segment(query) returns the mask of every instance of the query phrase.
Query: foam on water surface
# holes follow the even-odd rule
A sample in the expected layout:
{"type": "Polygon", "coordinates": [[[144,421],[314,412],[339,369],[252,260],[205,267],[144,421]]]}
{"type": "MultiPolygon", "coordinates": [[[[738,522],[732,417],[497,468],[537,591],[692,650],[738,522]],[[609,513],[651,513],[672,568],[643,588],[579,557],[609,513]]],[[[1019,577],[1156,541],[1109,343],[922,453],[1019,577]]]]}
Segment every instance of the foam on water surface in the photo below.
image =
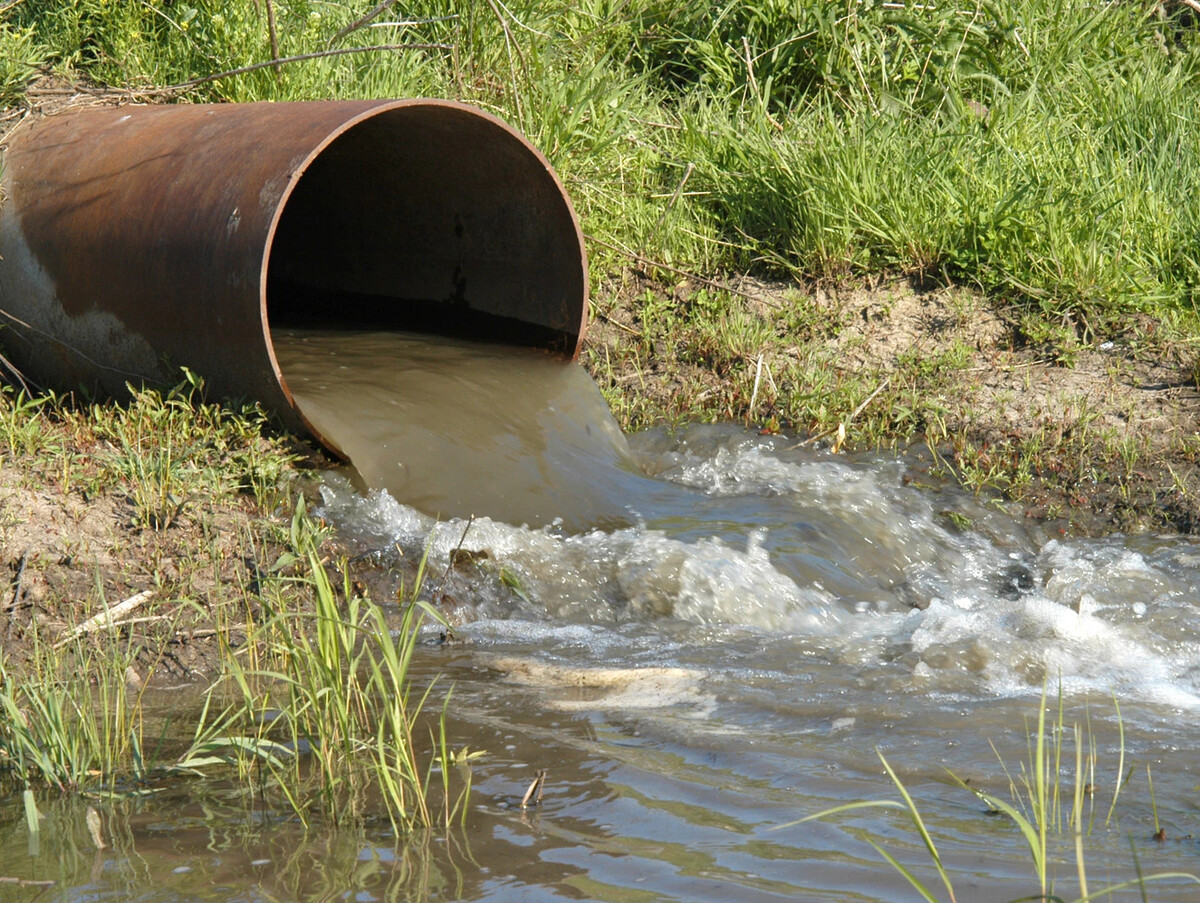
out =
{"type": "MultiPolygon", "coordinates": [[[[389,549],[427,550],[436,572],[461,548],[478,563],[475,583],[459,595],[456,618],[477,622],[476,640],[505,620],[549,621],[560,631],[592,624],[600,633],[638,626],[669,664],[720,670],[757,636],[772,638],[757,655],[765,670],[850,666],[862,686],[946,696],[1027,694],[1058,679],[1071,693],[1115,692],[1171,707],[1194,708],[1200,701],[1200,624],[1194,602],[1200,556],[1190,541],[1050,540],[964,494],[908,486],[900,458],[834,456],[726,425],[622,437],[594,386],[578,366],[538,352],[389,333],[293,334],[279,338],[281,365],[305,413],[350,453],[355,469],[353,484],[329,479],[322,513],[386,563],[389,549]]],[[[620,668],[631,647],[592,636],[591,665],[620,668]]]]}

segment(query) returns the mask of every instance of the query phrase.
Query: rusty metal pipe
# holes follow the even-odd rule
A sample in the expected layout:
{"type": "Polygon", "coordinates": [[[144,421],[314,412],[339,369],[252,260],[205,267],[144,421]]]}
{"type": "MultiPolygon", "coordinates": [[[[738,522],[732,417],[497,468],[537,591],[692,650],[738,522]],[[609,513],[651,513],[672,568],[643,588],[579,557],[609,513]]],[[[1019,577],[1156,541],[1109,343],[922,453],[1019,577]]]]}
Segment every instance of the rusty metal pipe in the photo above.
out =
{"type": "Polygon", "coordinates": [[[0,206],[0,317],[8,322],[0,337],[9,360],[40,383],[62,389],[95,388],[118,395],[128,382],[170,383],[183,365],[195,371],[221,396],[254,398],[338,454],[335,444],[312,427],[297,407],[273,353],[271,325],[378,325],[490,337],[578,353],[587,307],[586,257],[579,226],[563,187],[546,160],[524,137],[495,117],[459,103],[433,100],[99,107],[75,109],[27,122],[8,139],[0,206]]]}

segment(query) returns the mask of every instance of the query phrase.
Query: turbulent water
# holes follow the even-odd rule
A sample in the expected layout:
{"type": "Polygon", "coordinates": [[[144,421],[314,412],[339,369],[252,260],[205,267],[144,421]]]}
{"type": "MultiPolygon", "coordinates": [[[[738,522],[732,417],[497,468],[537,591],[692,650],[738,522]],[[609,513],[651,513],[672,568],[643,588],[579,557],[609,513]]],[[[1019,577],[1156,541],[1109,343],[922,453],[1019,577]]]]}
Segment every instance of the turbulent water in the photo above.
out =
{"type": "MultiPolygon", "coordinates": [[[[565,783],[562,816],[583,817],[586,824],[552,829],[538,867],[514,868],[509,886],[549,893],[556,881],[539,877],[547,859],[570,861],[600,883],[584,896],[619,899],[634,889],[671,898],[738,898],[862,894],[863,898],[895,899],[900,887],[862,844],[826,826],[775,834],[767,829],[840,802],[889,795],[875,751],[885,751],[933,801],[931,817],[950,827],[970,899],[1011,899],[1030,889],[1027,855],[1014,828],[983,819],[973,796],[946,791],[944,767],[1007,791],[1007,774],[1020,774],[1039,697],[1047,691],[1096,752],[1091,805],[1106,814],[1119,769],[1134,767],[1114,816],[1088,839],[1111,875],[1132,875],[1128,844],[1148,846],[1154,810],[1172,809],[1172,834],[1186,835],[1194,821],[1193,727],[1200,704],[1200,544],[1176,537],[1074,539],[1014,520],[979,498],[932,485],[920,463],[893,457],[836,455],[724,425],[620,437],[591,383],[575,365],[523,353],[418,340],[420,383],[409,381],[413,345],[357,348],[360,337],[296,337],[298,397],[322,426],[328,411],[353,411],[350,433],[375,450],[357,485],[329,480],[323,512],[390,574],[428,549],[436,571],[465,550],[473,564],[452,570],[441,603],[460,626],[438,666],[454,676],[461,728],[517,769],[550,765],[565,783]],[[331,368],[393,355],[395,373],[373,364],[347,383],[358,399],[382,393],[370,406],[311,391],[331,368]],[[425,488],[395,477],[396,470],[429,474],[454,461],[425,488]],[[1137,790],[1148,764],[1155,769],[1156,805],[1137,790]],[[388,417],[399,406],[423,412],[414,424],[388,417]],[[598,864],[615,848],[620,867],[598,864]],[[701,851],[690,870],[684,849],[701,851]]],[[[490,840],[503,859],[526,842],[499,828],[490,840]]],[[[901,845],[914,839],[876,816],[869,826],[901,845]]],[[[1200,891],[1164,886],[1158,897],[1200,900],[1200,891]]],[[[513,792],[498,764],[491,784],[513,792]]]]}
{"type": "MultiPolygon", "coordinates": [[[[1007,801],[1031,771],[1029,742],[1044,691],[1051,719],[1068,727],[1057,773],[1067,810],[1076,785],[1075,724],[1082,742],[1085,861],[1091,892],[1141,872],[1198,871],[1196,746],[1200,738],[1200,543],[1181,537],[1072,538],[1010,518],[984,500],[932,484],[918,460],[837,455],[722,425],[620,437],[582,370],[538,355],[394,337],[296,335],[279,344],[284,370],[308,416],[349,452],[358,475],[328,477],[321,511],[376,569],[376,584],[392,592],[427,549],[438,602],[457,625],[450,642],[431,641],[419,666],[453,684],[452,727],[456,743],[484,749],[466,834],[452,844],[399,863],[389,839],[357,836],[328,864],[281,828],[217,855],[198,838],[186,848],[188,867],[227,888],[223,867],[240,869],[244,899],[298,898],[312,881],[330,895],[495,900],[899,900],[919,897],[866,841],[873,838],[944,897],[924,846],[903,813],[869,808],[799,825],[795,820],[846,802],[898,797],[877,756],[882,753],[914,794],[962,901],[1012,900],[1038,891],[1028,846],[1016,827],[948,778],[947,770],[1007,801]],[[540,807],[518,805],[536,770],[549,774],[540,807]]],[[[1066,809],[1050,841],[1052,887],[1067,900],[1081,893],[1066,809]]],[[[1149,900],[1199,900],[1200,886],[1178,877],[1149,887],[1149,900]]],[[[96,879],[79,897],[121,899],[131,882],[96,879]]],[[[202,896],[200,878],[187,891],[143,892],[144,900],[202,896]]]]}

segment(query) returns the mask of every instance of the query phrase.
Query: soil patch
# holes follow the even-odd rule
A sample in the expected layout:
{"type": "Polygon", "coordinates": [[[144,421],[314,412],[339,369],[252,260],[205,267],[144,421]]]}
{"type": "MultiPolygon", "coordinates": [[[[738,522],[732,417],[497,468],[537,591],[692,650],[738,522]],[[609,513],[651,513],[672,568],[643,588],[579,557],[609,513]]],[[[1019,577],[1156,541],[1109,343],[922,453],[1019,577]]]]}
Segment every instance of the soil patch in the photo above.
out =
{"type": "Polygon", "coordinates": [[[713,310],[711,288],[687,281],[663,288],[637,272],[601,291],[584,359],[627,427],[639,428],[656,420],[732,419],[835,449],[921,446],[932,452],[936,465],[968,488],[992,495],[1016,514],[1062,522],[1064,530],[1092,533],[1145,530],[1200,531],[1200,400],[1195,349],[1166,339],[1159,324],[1146,320],[1090,343],[1036,344],[1022,336],[1019,313],[961,288],[925,289],[904,279],[885,279],[841,287],[735,280],[723,306],[713,310]]]}

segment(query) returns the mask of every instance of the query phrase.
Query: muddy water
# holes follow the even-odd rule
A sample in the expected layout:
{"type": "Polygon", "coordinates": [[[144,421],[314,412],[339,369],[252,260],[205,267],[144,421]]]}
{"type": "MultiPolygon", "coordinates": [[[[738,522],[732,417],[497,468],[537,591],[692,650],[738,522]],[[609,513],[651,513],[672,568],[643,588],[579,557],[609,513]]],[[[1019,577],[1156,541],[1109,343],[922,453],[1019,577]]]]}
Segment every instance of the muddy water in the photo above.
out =
{"type": "Polygon", "coordinates": [[[629,523],[628,501],[648,487],[602,397],[583,370],[546,353],[414,334],[369,332],[318,333],[278,331],[273,338],[280,366],[304,415],[327,437],[333,437],[352,462],[361,486],[381,488],[430,514],[446,517],[485,514],[508,522],[538,526],[555,523],[574,531],[597,524],[629,523]]]}
{"type": "MultiPolygon", "coordinates": [[[[947,779],[947,770],[1008,800],[1010,779],[1021,785],[1043,686],[1050,685],[1050,716],[1081,727],[1089,757],[1082,843],[1091,892],[1141,872],[1199,871],[1200,543],[1180,537],[1071,538],[1016,522],[982,500],[932,484],[918,460],[834,455],[721,425],[619,438],[604,413],[564,415],[567,450],[558,448],[557,419],[595,389],[542,360],[485,351],[489,375],[468,383],[490,448],[532,447],[535,458],[494,479],[508,488],[544,475],[563,491],[562,514],[539,483],[532,501],[489,490],[486,469],[425,487],[360,490],[364,477],[329,476],[321,513],[374,562],[378,597],[392,592],[426,548],[439,578],[458,546],[467,551],[440,587],[438,602],[459,625],[451,643],[431,634],[418,667],[454,686],[452,728],[456,742],[485,750],[466,831],[397,852],[393,839],[374,827],[352,835],[303,833],[279,811],[245,812],[211,793],[152,797],[105,810],[106,827],[120,841],[101,853],[88,847],[79,808],[58,811],[62,830],[29,852],[15,806],[0,817],[0,875],[60,878],[54,899],[274,899],[907,900],[919,897],[867,842],[875,839],[946,899],[921,842],[902,813],[868,808],[802,825],[794,820],[846,802],[897,797],[877,757],[882,752],[914,794],[962,901],[1006,901],[1037,892],[1029,851],[1018,829],[947,779]],[[543,433],[503,438],[505,414],[530,397],[551,399],[555,416],[538,417],[539,401],[507,419],[543,433]],[[541,806],[522,811],[519,799],[540,769],[548,775],[541,806]],[[497,372],[510,358],[517,370],[518,392],[497,372]]],[[[1053,889],[1067,900],[1080,895],[1072,831],[1064,827],[1049,840],[1053,889]]],[[[371,445],[394,443],[372,473],[407,466],[424,435],[403,424],[394,440],[373,423],[371,445]]],[[[1176,878],[1149,888],[1151,900],[1198,901],[1200,886],[1176,878]]],[[[1075,788],[1075,742],[1070,737],[1058,766],[1065,808],[1075,788]]],[[[464,409],[451,393],[441,395],[425,431],[464,409]]],[[[353,342],[311,356],[352,369],[353,342]]],[[[367,375],[352,378],[356,388],[378,380],[379,358],[364,353],[367,375]]],[[[453,456],[453,447],[433,451],[426,468],[453,456]]]]}

